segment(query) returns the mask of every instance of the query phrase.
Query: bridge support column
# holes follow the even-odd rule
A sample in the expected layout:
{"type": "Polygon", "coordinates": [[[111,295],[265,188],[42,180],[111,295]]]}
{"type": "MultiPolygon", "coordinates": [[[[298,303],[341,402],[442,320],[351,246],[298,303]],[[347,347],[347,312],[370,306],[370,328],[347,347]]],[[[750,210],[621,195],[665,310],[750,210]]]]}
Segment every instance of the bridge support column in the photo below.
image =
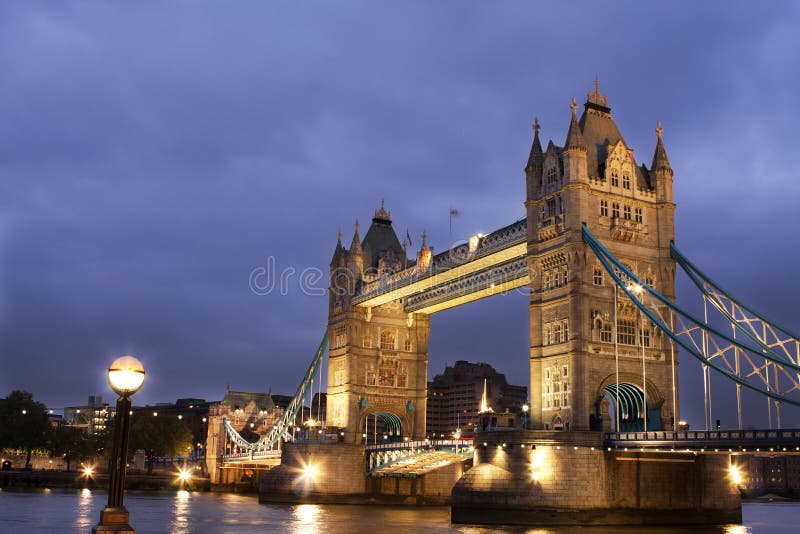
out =
{"type": "Polygon", "coordinates": [[[475,437],[475,465],[454,486],[452,498],[452,522],[466,523],[538,525],[574,524],[587,525],[613,525],[724,524],[741,522],[741,501],[739,493],[728,474],[729,457],[724,454],[609,452],[602,448],[602,434],[598,432],[569,432],[524,431],[483,433],[475,437]]]}

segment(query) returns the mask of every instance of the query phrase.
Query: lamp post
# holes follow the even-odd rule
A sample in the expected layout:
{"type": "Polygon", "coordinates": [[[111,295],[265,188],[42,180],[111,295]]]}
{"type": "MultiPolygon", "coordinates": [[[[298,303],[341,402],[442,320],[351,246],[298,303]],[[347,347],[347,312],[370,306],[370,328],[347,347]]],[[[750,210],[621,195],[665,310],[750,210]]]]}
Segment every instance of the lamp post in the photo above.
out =
{"type": "Polygon", "coordinates": [[[92,529],[93,534],[100,533],[131,533],[135,532],[129,524],[129,513],[123,504],[124,490],[131,408],[131,402],[130,398],[143,384],[145,372],[141,362],[132,356],[123,356],[113,361],[108,370],[108,378],[110,386],[119,396],[116,407],[116,420],[113,447],[110,466],[111,468],[108,504],[101,513],[100,523],[92,529]]]}
{"type": "Polygon", "coordinates": [[[527,420],[529,409],[529,405],[527,404],[523,404],[522,408],[523,414],[523,429],[527,429],[527,420]]]}

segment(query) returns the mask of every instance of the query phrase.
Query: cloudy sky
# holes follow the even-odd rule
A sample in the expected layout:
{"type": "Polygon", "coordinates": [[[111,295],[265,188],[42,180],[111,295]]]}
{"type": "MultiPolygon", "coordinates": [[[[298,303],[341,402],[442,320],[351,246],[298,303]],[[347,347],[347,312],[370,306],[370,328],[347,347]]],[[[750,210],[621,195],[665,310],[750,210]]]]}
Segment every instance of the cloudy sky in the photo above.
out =
{"type": "MultiPolygon", "coordinates": [[[[523,216],[524,174],[533,117],[539,117],[544,138],[564,142],[572,95],[582,100],[597,74],[619,126],[639,162],[651,162],[656,120],[663,120],[665,143],[674,169],[678,245],[700,265],[752,305],[798,330],[797,231],[800,190],[796,142],[800,79],[799,12],[791,1],[753,10],[752,4],[710,3],[572,2],[565,7],[529,2],[308,2],[39,3],[0,3],[0,395],[21,387],[55,408],[83,402],[90,393],[110,397],[103,370],[115,354],[132,353],[142,358],[150,375],[136,403],[150,403],[188,396],[219,399],[227,388],[292,393],[322,335],[326,320],[326,298],[304,294],[292,277],[286,294],[255,295],[247,285],[250,272],[274,257],[278,269],[326,268],[340,227],[349,241],[354,219],[368,220],[383,197],[398,230],[416,237],[425,229],[438,250],[446,246],[450,205],[462,211],[453,228],[457,237],[490,230],[523,216]]],[[[457,359],[489,361],[517,383],[527,383],[527,307],[524,295],[508,295],[434,316],[429,369],[436,373],[457,359]]],[[[681,399],[685,417],[697,427],[703,423],[697,364],[683,358],[681,399]]],[[[718,405],[731,404],[734,389],[717,381],[718,405]]],[[[754,422],[764,418],[764,402],[745,415],[754,422]]],[[[734,423],[729,411],[720,410],[724,422],[734,423]]],[[[678,298],[692,298],[684,283],[678,298]]]]}

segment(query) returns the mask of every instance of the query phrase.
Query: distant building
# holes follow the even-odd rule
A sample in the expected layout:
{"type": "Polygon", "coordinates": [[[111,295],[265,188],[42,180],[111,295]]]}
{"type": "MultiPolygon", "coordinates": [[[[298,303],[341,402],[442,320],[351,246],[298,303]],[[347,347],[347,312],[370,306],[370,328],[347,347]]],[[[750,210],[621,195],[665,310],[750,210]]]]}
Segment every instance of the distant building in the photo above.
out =
{"type": "Polygon", "coordinates": [[[522,407],[527,401],[527,387],[508,384],[505,375],[496,371],[492,366],[486,363],[471,363],[460,359],[452,366],[448,366],[443,373],[435,376],[428,384],[427,417],[426,429],[429,436],[433,435],[451,437],[460,427],[464,436],[472,435],[473,430],[480,422],[481,402],[485,381],[488,405],[493,411],[491,418],[492,426],[508,427],[521,426],[521,421],[518,420],[522,407]]]}
{"type": "Polygon", "coordinates": [[[247,441],[254,442],[274,424],[282,415],[285,409],[272,399],[277,398],[286,400],[285,407],[292,397],[285,398],[277,395],[273,396],[268,393],[249,392],[228,390],[222,400],[218,402],[210,403],[208,417],[206,445],[206,464],[213,483],[218,483],[221,475],[218,468],[218,460],[221,455],[239,452],[238,446],[227,439],[223,420],[227,420],[232,427],[247,441]]]}
{"type": "Polygon", "coordinates": [[[98,395],[89,395],[87,405],[66,407],[64,409],[63,424],[67,426],[80,428],[92,435],[103,431],[107,428],[109,421],[114,415],[115,409],[102,401],[102,397],[98,395]]]}

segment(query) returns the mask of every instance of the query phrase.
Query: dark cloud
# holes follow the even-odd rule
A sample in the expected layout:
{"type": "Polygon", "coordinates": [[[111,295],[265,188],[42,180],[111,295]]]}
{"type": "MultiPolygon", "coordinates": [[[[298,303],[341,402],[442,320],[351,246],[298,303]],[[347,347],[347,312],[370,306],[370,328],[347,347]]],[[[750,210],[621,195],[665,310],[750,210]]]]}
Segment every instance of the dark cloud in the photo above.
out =
{"type": "MultiPolygon", "coordinates": [[[[373,2],[223,5],[197,2],[183,5],[2,4],[0,12],[0,392],[20,386],[55,407],[82,401],[87,394],[107,392],[102,371],[111,356],[127,351],[142,356],[151,374],[138,402],[166,401],[181,396],[221,397],[225,387],[292,392],[323,332],[326,312],[323,298],[303,295],[295,281],[287,295],[255,296],[248,287],[249,272],[274,256],[280,268],[326,268],[339,227],[349,236],[353,219],[368,220],[380,198],[385,198],[399,231],[417,236],[425,228],[438,250],[446,246],[448,206],[462,210],[454,229],[459,236],[490,230],[523,216],[523,173],[533,116],[539,116],[545,137],[564,141],[570,96],[582,97],[596,73],[638,162],[650,163],[656,120],[664,120],[666,145],[675,171],[678,245],[726,286],[791,327],[798,323],[794,310],[798,184],[793,158],[798,84],[797,7],[791,2],[765,9],[680,2],[662,6],[587,2],[555,7],[526,3],[413,3],[394,9],[373,2]]],[[[519,383],[528,382],[526,297],[511,294],[433,317],[431,373],[456,359],[488,360],[519,383]]],[[[696,363],[683,360],[682,408],[697,426],[703,418],[696,363]]]]}

